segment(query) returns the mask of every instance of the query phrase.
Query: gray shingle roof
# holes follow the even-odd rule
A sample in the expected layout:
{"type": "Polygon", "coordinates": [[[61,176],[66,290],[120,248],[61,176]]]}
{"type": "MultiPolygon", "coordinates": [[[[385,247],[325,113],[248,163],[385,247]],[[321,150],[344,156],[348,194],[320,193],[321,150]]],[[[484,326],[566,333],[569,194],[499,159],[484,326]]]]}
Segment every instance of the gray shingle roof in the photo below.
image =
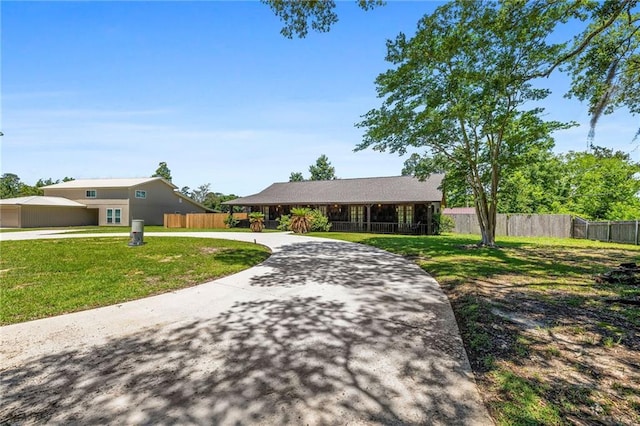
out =
{"type": "Polygon", "coordinates": [[[257,194],[233,200],[223,203],[229,205],[278,205],[351,204],[383,203],[394,204],[441,201],[442,197],[442,192],[440,188],[444,174],[433,174],[427,180],[422,181],[410,176],[382,177],[332,180],[328,181],[314,181],[275,183],[257,194]]]}

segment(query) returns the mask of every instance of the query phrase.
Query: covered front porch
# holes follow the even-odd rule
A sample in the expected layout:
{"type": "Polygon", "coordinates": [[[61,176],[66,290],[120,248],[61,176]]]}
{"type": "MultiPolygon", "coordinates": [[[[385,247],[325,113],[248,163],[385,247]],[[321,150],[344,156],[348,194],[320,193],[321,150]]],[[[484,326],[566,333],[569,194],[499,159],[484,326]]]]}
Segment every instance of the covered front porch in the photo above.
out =
{"type": "Polygon", "coordinates": [[[344,232],[363,232],[393,234],[433,235],[437,229],[434,221],[435,215],[439,213],[440,203],[427,202],[428,203],[397,204],[339,204],[317,205],[273,205],[251,206],[251,211],[259,211],[265,215],[265,226],[269,229],[275,229],[278,225],[278,219],[283,215],[289,215],[292,208],[301,207],[320,210],[323,214],[327,216],[331,224],[331,231],[344,232]]]}

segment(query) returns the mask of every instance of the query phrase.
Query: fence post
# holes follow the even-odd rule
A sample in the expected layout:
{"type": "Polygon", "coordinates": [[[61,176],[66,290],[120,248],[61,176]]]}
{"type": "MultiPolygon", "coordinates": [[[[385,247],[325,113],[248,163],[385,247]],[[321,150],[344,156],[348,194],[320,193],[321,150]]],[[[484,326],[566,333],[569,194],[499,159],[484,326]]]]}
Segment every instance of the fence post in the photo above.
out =
{"type": "Polygon", "coordinates": [[[585,230],[585,239],[589,240],[590,239],[589,236],[589,221],[586,221],[585,230]]]}
{"type": "Polygon", "coordinates": [[[639,222],[640,221],[636,220],[635,227],[635,244],[638,245],[640,244],[639,239],[639,222]]]}
{"type": "Polygon", "coordinates": [[[611,223],[612,222],[608,221],[607,228],[607,237],[606,241],[609,242],[611,241],[611,237],[610,239],[611,233],[611,223]]]}
{"type": "Polygon", "coordinates": [[[577,224],[576,217],[574,216],[570,216],[570,227],[571,225],[570,232],[570,238],[577,238],[576,235],[576,228],[577,224]]]}

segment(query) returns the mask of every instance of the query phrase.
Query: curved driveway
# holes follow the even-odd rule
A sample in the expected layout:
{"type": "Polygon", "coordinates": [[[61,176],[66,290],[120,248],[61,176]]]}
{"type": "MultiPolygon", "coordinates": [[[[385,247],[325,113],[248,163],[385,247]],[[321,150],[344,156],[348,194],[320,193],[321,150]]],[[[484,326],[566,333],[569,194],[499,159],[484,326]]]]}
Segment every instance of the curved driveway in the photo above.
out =
{"type": "MultiPolygon", "coordinates": [[[[231,276],[191,288],[123,304],[0,328],[1,354],[0,424],[155,424],[266,425],[408,424],[492,424],[478,394],[450,305],[436,282],[416,265],[390,253],[359,244],[276,233],[197,233],[146,233],[145,240],[151,245],[155,237],[186,236],[254,241],[272,248],[273,255],[261,265],[231,276]]],[[[40,232],[0,233],[0,240],[26,238],[61,238],[59,234],[40,232]]],[[[88,237],[85,233],[63,237],[88,237]]]]}

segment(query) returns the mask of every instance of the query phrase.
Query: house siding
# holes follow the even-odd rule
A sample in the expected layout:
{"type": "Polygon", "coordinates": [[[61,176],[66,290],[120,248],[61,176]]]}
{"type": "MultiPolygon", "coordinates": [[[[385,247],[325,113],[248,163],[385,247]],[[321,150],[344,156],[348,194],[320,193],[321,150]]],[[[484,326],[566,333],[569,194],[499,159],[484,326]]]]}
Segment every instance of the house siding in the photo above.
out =
{"type": "Polygon", "coordinates": [[[21,215],[20,211],[21,207],[17,206],[4,205],[0,207],[0,227],[11,228],[21,228],[21,215]]]}
{"type": "Polygon", "coordinates": [[[130,226],[130,205],[129,207],[130,200],[126,199],[111,199],[103,200],[94,199],[83,202],[87,205],[88,210],[98,211],[98,226],[130,226]],[[121,209],[121,224],[110,223],[112,224],[107,223],[107,209],[121,209]]]}
{"type": "Polygon", "coordinates": [[[60,227],[69,226],[94,226],[98,224],[97,210],[90,210],[80,207],[50,206],[24,205],[16,206],[0,206],[0,226],[10,228],[60,227]]]}
{"type": "MultiPolygon", "coordinates": [[[[206,213],[207,209],[183,197],[174,191],[175,187],[171,183],[156,178],[147,180],[140,180],[127,186],[108,187],[110,180],[96,180],[93,187],[91,180],[80,182],[76,180],[75,187],[60,188],[53,186],[44,188],[44,195],[49,196],[54,196],[66,198],[86,205],[89,210],[97,210],[98,224],[102,226],[130,226],[132,220],[143,220],[148,225],[164,225],[164,213],[206,213]],[[121,209],[120,223],[107,223],[107,209],[121,209]],[[95,190],[97,196],[89,198],[86,197],[86,190],[95,190]],[[136,191],[145,191],[146,198],[135,198],[136,191]]],[[[122,185],[123,180],[114,179],[114,185],[122,185]]]]}
{"type": "Polygon", "coordinates": [[[178,212],[182,214],[191,213],[206,213],[205,209],[182,198],[164,183],[160,181],[153,181],[148,183],[130,188],[128,194],[130,202],[131,220],[142,219],[148,225],[164,225],[164,213],[172,214],[178,212]],[[141,190],[146,191],[146,199],[135,198],[135,192],[141,190]]]}
{"type": "Polygon", "coordinates": [[[94,226],[98,224],[98,220],[96,211],[83,208],[71,207],[33,206],[21,206],[21,227],[25,228],[42,227],[84,226],[94,226]]]}
{"type": "Polygon", "coordinates": [[[56,196],[65,198],[85,204],[92,200],[117,199],[126,199],[129,195],[129,188],[96,188],[88,186],[83,188],[44,188],[44,195],[49,196],[56,196]],[[86,198],[86,190],[96,190],[96,198],[86,198]]]}

